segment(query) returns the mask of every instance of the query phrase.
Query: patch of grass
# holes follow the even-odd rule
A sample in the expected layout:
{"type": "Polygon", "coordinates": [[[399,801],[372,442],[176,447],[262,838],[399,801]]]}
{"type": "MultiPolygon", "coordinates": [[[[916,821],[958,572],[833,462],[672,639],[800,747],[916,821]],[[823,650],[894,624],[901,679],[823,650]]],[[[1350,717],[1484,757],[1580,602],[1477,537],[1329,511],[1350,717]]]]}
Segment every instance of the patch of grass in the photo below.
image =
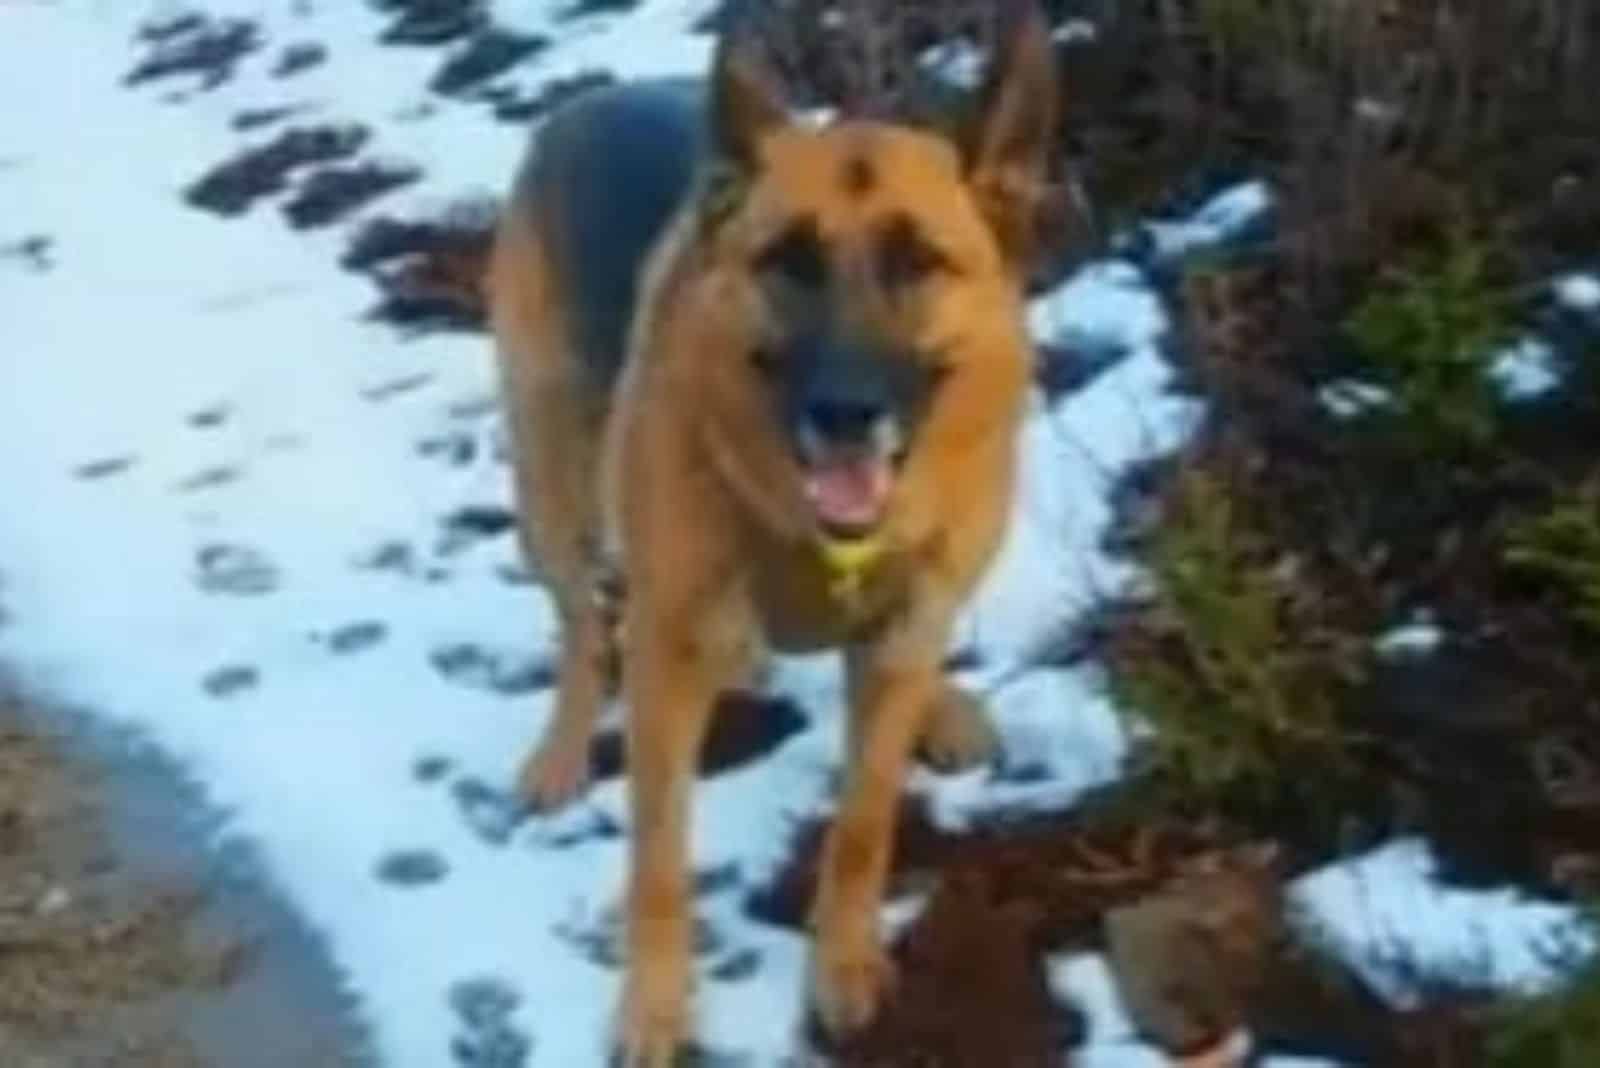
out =
{"type": "Polygon", "coordinates": [[[1490,243],[1457,236],[1441,251],[1421,253],[1408,264],[1386,269],[1344,320],[1345,331],[1372,372],[1396,395],[1398,426],[1427,454],[1481,448],[1493,442],[1497,427],[1497,392],[1487,373],[1497,349],[1509,343],[1515,335],[1515,300],[1509,288],[1496,277],[1496,251],[1490,243]]]}
{"type": "Polygon", "coordinates": [[[1592,635],[1600,635],[1600,487],[1591,482],[1555,501],[1548,511],[1525,520],[1510,531],[1504,557],[1509,565],[1549,581],[1559,592],[1574,621],[1592,635]]]}
{"type": "MultiPolygon", "coordinates": [[[[1557,989],[1532,997],[1512,1000],[1498,1008],[1486,1042],[1485,1068],[1586,1068],[1600,1063],[1600,956],[1591,951],[1579,956],[1567,981],[1557,989]]],[[[1600,901],[1589,906],[1591,930],[1600,922],[1600,901]]]]}
{"type": "Polygon", "coordinates": [[[1152,580],[1149,601],[1126,614],[1112,640],[1111,685],[1119,705],[1151,722],[1153,755],[1163,771],[1202,793],[1275,791],[1286,773],[1301,774],[1285,756],[1317,750],[1330,757],[1344,745],[1337,714],[1339,689],[1354,673],[1308,623],[1303,610],[1317,600],[1301,587],[1292,561],[1274,556],[1269,544],[1243,515],[1242,499],[1220,477],[1198,466],[1179,473],[1170,491],[1163,518],[1141,553],[1152,580]]]}

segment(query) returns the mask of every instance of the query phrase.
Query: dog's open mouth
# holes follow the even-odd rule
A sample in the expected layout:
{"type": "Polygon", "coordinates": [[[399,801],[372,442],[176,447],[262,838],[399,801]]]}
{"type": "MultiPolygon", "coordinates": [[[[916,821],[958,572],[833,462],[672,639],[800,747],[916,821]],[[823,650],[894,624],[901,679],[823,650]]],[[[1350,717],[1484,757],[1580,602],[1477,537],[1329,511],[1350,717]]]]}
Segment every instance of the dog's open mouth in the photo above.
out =
{"type": "Polygon", "coordinates": [[[886,511],[895,476],[895,466],[891,458],[870,451],[841,455],[826,454],[813,458],[806,464],[804,473],[805,491],[819,524],[828,535],[843,538],[856,538],[869,534],[877,527],[886,511]]]}

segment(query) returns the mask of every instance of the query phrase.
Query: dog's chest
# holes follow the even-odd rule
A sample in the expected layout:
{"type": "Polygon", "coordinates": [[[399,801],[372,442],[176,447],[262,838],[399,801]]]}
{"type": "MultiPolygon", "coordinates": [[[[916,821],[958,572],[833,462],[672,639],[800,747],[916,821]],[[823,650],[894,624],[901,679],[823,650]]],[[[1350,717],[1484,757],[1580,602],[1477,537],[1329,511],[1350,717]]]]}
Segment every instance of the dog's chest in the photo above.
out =
{"type": "Polygon", "coordinates": [[[782,652],[805,652],[839,645],[850,641],[903,605],[909,588],[910,567],[904,555],[890,553],[854,574],[844,574],[825,566],[819,554],[809,548],[783,552],[761,562],[751,573],[751,593],[758,620],[770,645],[782,652]]]}

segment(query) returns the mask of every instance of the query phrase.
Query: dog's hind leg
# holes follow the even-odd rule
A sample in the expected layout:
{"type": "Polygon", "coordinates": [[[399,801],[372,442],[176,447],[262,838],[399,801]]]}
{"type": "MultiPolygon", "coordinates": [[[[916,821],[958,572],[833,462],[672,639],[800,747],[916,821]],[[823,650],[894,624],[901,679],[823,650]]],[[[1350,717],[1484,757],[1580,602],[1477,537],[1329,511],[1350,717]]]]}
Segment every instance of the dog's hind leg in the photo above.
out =
{"type": "Polygon", "coordinates": [[[526,561],[543,576],[557,605],[562,645],[554,716],[520,771],[519,792],[534,808],[552,808],[571,800],[585,788],[589,774],[589,744],[608,689],[610,635],[595,594],[597,529],[596,476],[604,409],[570,350],[559,294],[536,233],[513,204],[501,224],[490,268],[491,326],[495,336],[512,451],[520,537],[526,561]]]}

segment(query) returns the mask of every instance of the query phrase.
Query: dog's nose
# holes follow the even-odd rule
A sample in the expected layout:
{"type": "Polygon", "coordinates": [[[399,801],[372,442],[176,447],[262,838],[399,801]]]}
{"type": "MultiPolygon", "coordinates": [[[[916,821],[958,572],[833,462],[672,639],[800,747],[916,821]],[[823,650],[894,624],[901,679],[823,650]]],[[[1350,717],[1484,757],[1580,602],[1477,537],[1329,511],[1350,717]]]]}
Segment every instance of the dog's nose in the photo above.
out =
{"type": "Polygon", "coordinates": [[[831,442],[846,444],[863,444],[871,440],[878,425],[886,413],[881,405],[868,402],[834,399],[812,401],[805,409],[805,421],[817,436],[831,442]]]}

